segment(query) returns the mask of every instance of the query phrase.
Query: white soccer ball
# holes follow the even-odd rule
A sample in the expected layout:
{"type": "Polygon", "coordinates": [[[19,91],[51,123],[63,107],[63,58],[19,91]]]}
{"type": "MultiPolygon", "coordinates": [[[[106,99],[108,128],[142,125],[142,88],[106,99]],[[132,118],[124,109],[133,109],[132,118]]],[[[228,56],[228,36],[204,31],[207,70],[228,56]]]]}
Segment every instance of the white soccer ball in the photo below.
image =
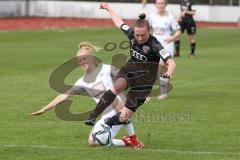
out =
{"type": "Polygon", "coordinates": [[[113,139],[112,135],[113,137],[113,132],[111,127],[105,124],[96,124],[93,129],[92,131],[92,135],[93,141],[97,144],[104,146],[111,145],[112,139],[113,139]]]}

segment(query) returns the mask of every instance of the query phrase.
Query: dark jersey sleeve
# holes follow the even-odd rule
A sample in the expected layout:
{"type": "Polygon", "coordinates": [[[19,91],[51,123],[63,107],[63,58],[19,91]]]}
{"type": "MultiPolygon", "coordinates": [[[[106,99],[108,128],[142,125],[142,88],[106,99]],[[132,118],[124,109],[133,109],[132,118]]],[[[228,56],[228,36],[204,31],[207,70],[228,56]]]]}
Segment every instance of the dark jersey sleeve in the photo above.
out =
{"type": "Polygon", "coordinates": [[[128,38],[130,40],[134,38],[134,32],[132,28],[131,28],[126,24],[122,24],[120,28],[126,35],[128,38]]]}
{"type": "Polygon", "coordinates": [[[156,56],[159,56],[163,61],[164,62],[166,63],[168,59],[172,58],[169,52],[166,50],[164,48],[160,43],[156,43],[158,44],[155,44],[154,48],[154,52],[158,55],[156,56]]]}

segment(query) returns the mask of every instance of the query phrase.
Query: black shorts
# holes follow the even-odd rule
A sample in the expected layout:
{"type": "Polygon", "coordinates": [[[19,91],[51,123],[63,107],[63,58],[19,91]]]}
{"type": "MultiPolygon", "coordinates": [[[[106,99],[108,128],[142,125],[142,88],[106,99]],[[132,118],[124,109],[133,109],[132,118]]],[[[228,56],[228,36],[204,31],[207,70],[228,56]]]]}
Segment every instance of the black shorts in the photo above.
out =
{"type": "Polygon", "coordinates": [[[157,65],[153,63],[151,64],[137,66],[132,64],[128,64],[122,67],[119,72],[117,76],[117,78],[124,78],[127,82],[127,89],[129,89],[127,95],[127,99],[125,105],[128,108],[132,111],[135,112],[139,106],[140,107],[143,104],[146,99],[151,92],[152,91],[152,87],[156,80],[158,64],[157,65]]]}
{"type": "Polygon", "coordinates": [[[183,20],[179,22],[179,24],[181,28],[181,32],[184,33],[185,29],[187,30],[187,34],[189,35],[193,35],[196,34],[196,24],[194,20],[195,19],[183,19],[183,20]]]}

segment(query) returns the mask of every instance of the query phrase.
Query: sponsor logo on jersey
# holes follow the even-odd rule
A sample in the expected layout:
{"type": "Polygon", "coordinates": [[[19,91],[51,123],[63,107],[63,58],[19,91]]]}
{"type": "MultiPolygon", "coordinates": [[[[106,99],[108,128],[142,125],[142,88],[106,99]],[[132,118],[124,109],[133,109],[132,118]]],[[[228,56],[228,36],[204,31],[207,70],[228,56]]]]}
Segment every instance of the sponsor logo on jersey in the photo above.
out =
{"type": "Polygon", "coordinates": [[[137,59],[141,61],[147,62],[145,61],[147,61],[147,57],[144,55],[143,55],[132,49],[131,50],[131,55],[137,59]]]}
{"type": "Polygon", "coordinates": [[[90,90],[93,96],[97,98],[99,98],[103,95],[106,90],[106,89],[102,81],[101,81],[97,83],[90,88],[90,90]]]}
{"type": "Polygon", "coordinates": [[[143,46],[143,52],[146,54],[149,52],[150,48],[149,46],[143,46]]]}

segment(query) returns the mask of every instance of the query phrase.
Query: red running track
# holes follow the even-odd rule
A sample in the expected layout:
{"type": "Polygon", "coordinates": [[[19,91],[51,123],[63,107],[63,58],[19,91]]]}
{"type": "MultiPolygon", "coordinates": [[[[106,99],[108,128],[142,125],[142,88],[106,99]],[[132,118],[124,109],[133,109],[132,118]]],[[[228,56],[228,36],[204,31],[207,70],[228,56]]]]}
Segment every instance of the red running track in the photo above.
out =
{"type": "MultiPolygon", "coordinates": [[[[27,30],[31,29],[35,30],[42,29],[66,28],[70,28],[89,27],[114,27],[114,25],[110,19],[93,19],[73,18],[43,18],[39,17],[29,18],[22,17],[20,18],[0,18],[0,30],[27,30]]],[[[238,27],[238,23],[217,23],[201,22],[197,22],[197,26],[200,27],[238,27]]],[[[126,20],[125,22],[128,24],[132,24],[133,20],[126,20]]]]}

